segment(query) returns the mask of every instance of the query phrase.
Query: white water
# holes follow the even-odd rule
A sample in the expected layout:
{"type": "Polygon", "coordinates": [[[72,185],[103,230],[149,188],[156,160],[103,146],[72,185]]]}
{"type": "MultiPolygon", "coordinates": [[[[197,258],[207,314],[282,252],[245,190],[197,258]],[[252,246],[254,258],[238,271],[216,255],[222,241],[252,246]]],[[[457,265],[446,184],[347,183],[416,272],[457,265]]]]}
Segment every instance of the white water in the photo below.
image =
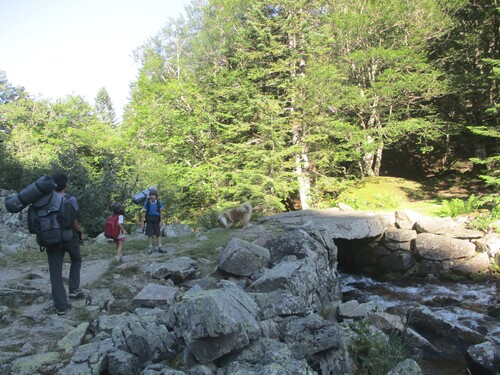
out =
{"type": "Polygon", "coordinates": [[[372,301],[377,304],[379,310],[384,311],[392,307],[415,307],[419,305],[424,305],[448,322],[479,332],[490,340],[500,343],[500,324],[498,320],[487,315],[487,308],[497,304],[497,290],[494,282],[471,283],[435,282],[412,282],[408,281],[394,282],[380,282],[365,276],[341,274],[342,293],[345,301],[355,299],[360,303],[372,301]]]}

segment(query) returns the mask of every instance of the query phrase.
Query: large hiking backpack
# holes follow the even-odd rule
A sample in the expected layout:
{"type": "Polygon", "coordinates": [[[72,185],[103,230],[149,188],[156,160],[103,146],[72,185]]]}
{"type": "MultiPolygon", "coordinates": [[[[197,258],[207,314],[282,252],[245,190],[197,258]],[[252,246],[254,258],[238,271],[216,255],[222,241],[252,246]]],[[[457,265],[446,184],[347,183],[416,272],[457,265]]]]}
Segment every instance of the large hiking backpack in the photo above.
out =
{"type": "Polygon", "coordinates": [[[29,232],[36,235],[36,240],[42,252],[45,247],[59,245],[64,241],[70,241],[73,237],[73,226],[76,219],[76,211],[70,201],[68,196],[64,196],[53,191],[30,205],[28,209],[28,226],[29,232]]]}
{"type": "Polygon", "coordinates": [[[115,239],[115,241],[118,237],[120,233],[120,228],[118,224],[119,215],[115,214],[113,214],[107,218],[107,220],[104,226],[104,234],[106,238],[115,239]]]}

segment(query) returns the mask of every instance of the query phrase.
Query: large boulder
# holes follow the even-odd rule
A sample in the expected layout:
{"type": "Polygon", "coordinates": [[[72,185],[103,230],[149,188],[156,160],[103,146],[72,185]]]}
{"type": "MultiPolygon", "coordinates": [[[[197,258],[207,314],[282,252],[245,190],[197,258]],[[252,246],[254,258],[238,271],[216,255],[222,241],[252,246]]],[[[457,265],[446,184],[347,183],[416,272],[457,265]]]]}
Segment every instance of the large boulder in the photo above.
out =
{"type": "Polygon", "coordinates": [[[219,269],[234,275],[247,277],[250,276],[262,268],[267,266],[270,260],[270,253],[268,249],[237,238],[232,238],[226,246],[221,252],[218,264],[219,269]]]}
{"type": "Polygon", "coordinates": [[[475,253],[475,245],[471,242],[429,233],[419,233],[415,241],[415,252],[422,258],[430,260],[440,260],[438,261],[472,257],[475,253]]]}
{"type": "Polygon", "coordinates": [[[248,345],[252,339],[256,339],[260,334],[259,310],[257,305],[249,295],[233,284],[226,282],[221,284],[219,289],[203,290],[195,287],[185,293],[181,301],[173,306],[173,312],[176,318],[178,333],[186,343],[188,351],[202,364],[206,364],[219,358],[235,350],[243,348],[248,345]]]}

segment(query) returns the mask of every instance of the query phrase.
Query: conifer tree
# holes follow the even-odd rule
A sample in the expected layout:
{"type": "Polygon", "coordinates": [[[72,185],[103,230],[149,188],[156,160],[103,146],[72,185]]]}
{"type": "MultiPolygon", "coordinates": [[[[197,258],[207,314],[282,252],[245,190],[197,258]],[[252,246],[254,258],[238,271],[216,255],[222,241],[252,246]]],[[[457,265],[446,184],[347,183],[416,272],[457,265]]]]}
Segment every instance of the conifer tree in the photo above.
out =
{"type": "Polygon", "coordinates": [[[104,122],[108,124],[112,127],[115,127],[117,124],[116,116],[111,99],[107,91],[104,87],[101,87],[98,92],[95,99],[95,105],[96,113],[99,119],[104,122]]]}

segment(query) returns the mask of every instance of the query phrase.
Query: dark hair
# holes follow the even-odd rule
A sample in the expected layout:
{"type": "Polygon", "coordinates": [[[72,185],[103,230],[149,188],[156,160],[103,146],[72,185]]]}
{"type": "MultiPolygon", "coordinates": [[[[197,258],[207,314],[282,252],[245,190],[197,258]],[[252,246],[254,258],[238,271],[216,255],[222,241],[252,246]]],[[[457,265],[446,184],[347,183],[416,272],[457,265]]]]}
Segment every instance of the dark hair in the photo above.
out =
{"type": "Polygon", "coordinates": [[[124,215],[125,211],[125,209],[124,205],[118,202],[114,202],[111,206],[112,211],[116,214],[119,214],[124,215]]]}
{"type": "Polygon", "coordinates": [[[63,172],[57,172],[59,173],[55,173],[52,177],[56,183],[56,185],[57,185],[55,189],[56,191],[60,191],[64,189],[67,186],[68,178],[67,174],[63,172]]]}

